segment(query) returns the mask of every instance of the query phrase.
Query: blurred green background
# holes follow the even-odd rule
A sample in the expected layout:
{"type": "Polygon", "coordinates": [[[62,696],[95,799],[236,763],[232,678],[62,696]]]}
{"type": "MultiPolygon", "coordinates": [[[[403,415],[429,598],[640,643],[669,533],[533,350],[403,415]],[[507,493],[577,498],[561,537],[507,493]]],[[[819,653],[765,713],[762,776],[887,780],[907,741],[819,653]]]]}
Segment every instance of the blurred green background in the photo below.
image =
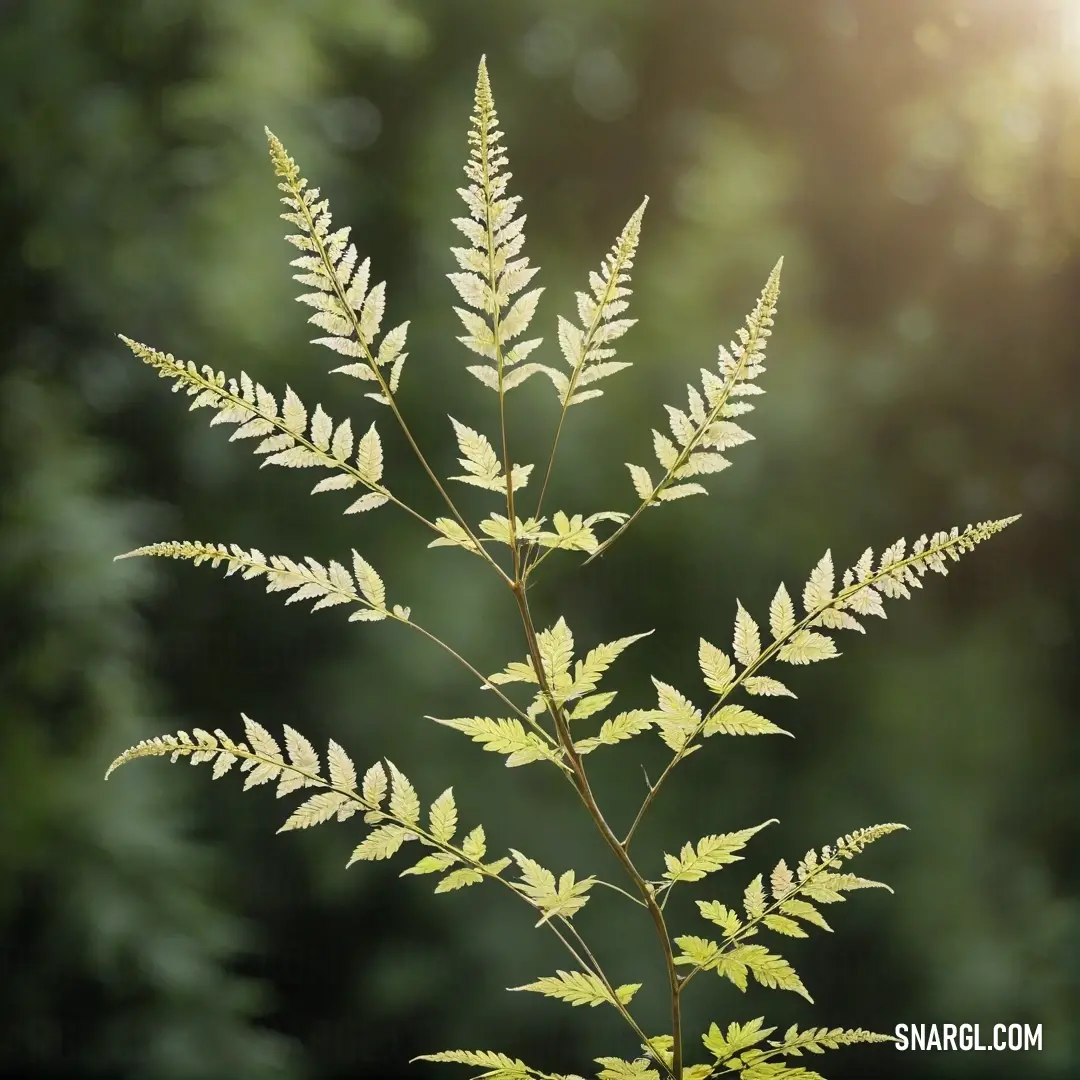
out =
{"type": "MultiPolygon", "coordinates": [[[[697,695],[696,638],[728,641],[737,597],[761,618],[779,580],[796,589],[827,546],[842,566],[903,536],[1022,511],[1024,519],[843,646],[842,661],[787,672],[800,701],[771,701],[768,713],[799,739],[715,741],[683,768],[640,837],[638,853],[779,817],[709,895],[737,895],[754,873],[859,826],[897,819],[913,828],[874,847],[853,869],[895,885],[829,911],[837,933],[783,944],[817,1001],[704,979],[690,996],[688,1031],[750,1018],[891,1030],[898,1022],[1042,1023],[1045,1050],[1024,1055],[850,1050],[807,1062],[834,1078],[1080,1076],[1080,906],[1077,899],[1077,306],[1080,295],[1080,1],[1069,0],[539,0],[6,0],[0,4],[0,634],[0,1069],[13,1075],[190,1079],[459,1075],[454,1066],[404,1065],[411,1055],[451,1046],[491,1046],[551,1069],[584,1071],[595,1054],[635,1054],[616,1017],[502,990],[567,965],[554,942],[494,888],[433,897],[425,879],[397,881],[401,861],[345,869],[355,823],[275,837],[284,809],[265,794],[159,762],[137,762],[102,784],[106,763],[136,739],[181,727],[238,729],[239,713],[343,742],[359,763],[390,756],[429,798],[453,782],[465,821],[486,823],[493,852],[513,844],[553,867],[615,873],[566,787],[539,767],[514,771],[423,715],[470,715],[487,703],[456,667],[401,627],[348,625],[338,612],[309,615],[206,568],[110,559],[153,539],[200,538],[325,559],[359,546],[417,617],[490,672],[521,653],[510,599],[461,552],[437,550],[394,511],[342,519],[340,495],[308,499],[311,477],[259,468],[125,352],[115,333],[284,388],[366,424],[376,409],[311,346],[289,271],[262,125],[278,133],[388,282],[388,325],[413,319],[401,401],[444,476],[455,469],[446,412],[493,432],[492,396],[467,376],[448,273],[476,61],[485,51],[543,296],[534,330],[547,337],[644,193],[649,195],[623,373],[600,401],[571,414],[551,505],[578,512],[632,506],[624,460],[649,461],[649,431],[750,308],[776,256],[787,256],[780,312],[753,432],[709,495],[652,512],[585,574],[574,556],[552,557],[534,599],[540,621],[565,613],[582,645],[657,627],[612,673],[625,707],[647,704],[650,672],[697,695]]],[[[664,1023],[658,953],[638,910],[605,892],[578,919],[617,981],[647,981],[639,999],[654,1030],[664,1023]]],[[[643,789],[638,765],[666,759],[657,739],[590,758],[613,821],[626,822],[643,789]]],[[[542,460],[556,409],[537,381],[511,397],[517,461],[542,460]]],[[[436,507],[382,416],[394,487],[436,507]]],[[[690,906],[677,931],[702,932],[690,906]]]]}

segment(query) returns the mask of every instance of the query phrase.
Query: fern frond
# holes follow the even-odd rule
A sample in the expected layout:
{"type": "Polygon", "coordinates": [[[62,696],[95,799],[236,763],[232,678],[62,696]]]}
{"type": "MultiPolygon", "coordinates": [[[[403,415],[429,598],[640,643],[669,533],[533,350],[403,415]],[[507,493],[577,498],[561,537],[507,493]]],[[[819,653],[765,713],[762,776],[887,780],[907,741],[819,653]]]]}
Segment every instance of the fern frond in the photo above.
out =
{"type": "Polygon", "coordinates": [[[506,767],[514,767],[542,760],[550,761],[564,770],[568,768],[563,761],[558,747],[546,732],[526,731],[521,722],[515,718],[500,718],[476,717],[445,719],[427,717],[435,722],[468,735],[473,741],[481,744],[485,750],[507,755],[506,767]]]}
{"type": "MultiPolygon", "coordinates": [[[[466,471],[464,475],[449,478],[474,486],[501,493],[506,491],[507,481],[502,465],[494,448],[485,436],[451,418],[462,457],[458,460],[466,471]]],[[[533,468],[532,464],[524,465],[514,464],[511,470],[511,484],[514,491],[524,487],[533,468]]]]}
{"type": "Polygon", "coordinates": [[[570,972],[559,969],[555,976],[543,977],[529,984],[508,988],[512,991],[531,991],[564,1001],[574,1006],[588,1005],[594,1007],[603,1004],[628,1004],[642,984],[638,983],[620,985],[614,989],[615,997],[596,975],[576,971],[570,972]]]}
{"type": "Polygon", "coordinates": [[[577,293],[579,326],[558,315],[558,343],[570,372],[568,377],[554,368],[539,364],[528,365],[551,379],[563,411],[559,419],[551,454],[553,461],[568,407],[603,396],[604,390],[584,390],[580,388],[615,374],[632,364],[610,360],[617,350],[610,348],[610,342],[620,339],[637,319],[616,319],[631,303],[624,298],[631,295],[630,275],[642,229],[642,218],[649,201],[647,196],[626,223],[597,272],[589,274],[590,293],[577,293]]]}
{"type": "Polygon", "coordinates": [[[807,852],[794,875],[782,859],[773,869],[769,880],[771,901],[760,874],[747,885],[742,897],[745,918],[717,901],[697,901],[700,915],[724,931],[723,945],[691,934],[674,939],[682,951],[675,959],[676,964],[691,964],[692,969],[684,979],[684,984],[700,971],[715,971],[745,990],[748,971],[763,985],[792,990],[812,1001],[793,969],[782,958],[771,955],[765,946],[744,944],[762,928],[790,937],[807,937],[797,919],[827,931],[832,929],[811,902],[832,903],[846,899],[840,894],[856,889],[889,888],[880,882],[834,871],[866,849],[872,842],[908,826],[892,823],[859,829],[838,839],[834,845],[807,852]]]}
{"type": "Polygon", "coordinates": [[[764,392],[754,381],[765,369],[763,362],[779,295],[782,258],[774,267],[754,308],[737,332],[738,342],[732,341],[730,350],[720,347],[719,376],[702,368],[702,391],[688,385],[688,412],[665,404],[674,440],[653,429],[654,452],[662,470],[661,478],[655,484],[648,469],[639,465],[626,463],[640,504],[628,520],[604,542],[588,561],[604,551],[649,506],[696,494],[708,494],[701,484],[686,481],[691,477],[722,471],[731,463],[720,452],[754,438],[729,418],[751,411],[751,402],[728,400],[764,392]]]}
{"type": "Polygon", "coordinates": [[[806,1080],[820,1075],[800,1068],[790,1068],[782,1063],[769,1060],[781,1056],[800,1056],[804,1052],[822,1054],[826,1051],[852,1045],[893,1041],[894,1036],[871,1032],[863,1029],[813,1028],[800,1032],[797,1025],[792,1025],[780,1040],[769,1040],[768,1036],[776,1031],[776,1027],[762,1028],[763,1016],[744,1024],[730,1023],[725,1034],[714,1022],[702,1038],[703,1044],[717,1060],[717,1065],[726,1065],[726,1071],[739,1071],[741,1076],[763,1080],[775,1077],[779,1080],[799,1078],[806,1080]],[[767,1041],[768,1049],[761,1045],[767,1041]]]}
{"type": "Polygon", "coordinates": [[[311,493],[347,489],[360,485],[368,492],[345,508],[345,513],[362,512],[392,502],[437,533],[437,526],[396,498],[382,481],[383,462],[381,442],[374,423],[357,443],[349,419],[336,425],[319,404],[309,415],[307,407],[289,386],[280,405],[267,389],[242,372],[239,382],[205,364],[201,370],[192,362],[178,361],[175,357],[120,335],[120,339],[161,377],[173,380],[173,392],[183,389],[193,399],[191,410],[211,405],[217,412],[209,423],[239,425],[229,439],[259,438],[254,448],[255,454],[266,455],[262,463],[294,468],[319,467],[331,469],[335,473],[315,485],[311,493]]]}
{"type": "Polygon", "coordinates": [[[543,369],[554,385],[564,412],[572,405],[601,396],[604,391],[597,389],[579,389],[631,366],[628,362],[611,361],[616,352],[609,344],[622,336],[636,323],[637,319],[616,319],[630,306],[627,297],[631,296],[630,276],[640,237],[641,222],[648,202],[647,196],[628,220],[598,271],[589,274],[590,292],[576,292],[579,326],[560,315],[558,319],[560,348],[570,372],[569,376],[548,368],[543,369]]]}
{"type": "Polygon", "coordinates": [[[467,333],[458,338],[467,348],[494,362],[467,368],[481,382],[502,395],[542,369],[541,365],[529,364],[508,372],[539,345],[543,339],[529,339],[507,349],[507,343],[524,333],[532,319],[542,288],[531,289],[512,301],[538,272],[520,253],[524,243],[525,216],[515,217],[520,197],[507,195],[507,185],[512,174],[504,170],[508,164],[484,58],[479,64],[469,135],[469,160],[464,169],[471,184],[457,190],[469,210],[469,216],[453,219],[453,224],[466,236],[471,246],[451,249],[462,271],[447,275],[467,308],[454,307],[467,333]]]}
{"type": "MultiPolygon", "coordinates": [[[[658,708],[650,713],[665,744],[684,757],[692,751],[691,743],[699,734],[708,737],[715,734],[738,735],[784,734],[792,738],[791,733],[764,717],[737,704],[728,704],[712,711],[704,719],[700,710],[687,697],[670,685],[653,678],[658,696],[658,708]]],[[[713,662],[716,657],[710,656],[708,661],[713,662]]],[[[714,673],[724,673],[722,667],[714,673]]]]}
{"type": "Polygon", "coordinates": [[[653,712],[641,710],[632,710],[627,712],[623,712],[610,719],[604,721],[598,734],[575,742],[575,749],[579,756],[589,753],[600,746],[613,745],[631,738],[649,729],[653,724],[653,712]]]}
{"type": "Polygon", "coordinates": [[[767,895],[762,875],[757,875],[746,887],[743,898],[744,918],[717,901],[697,901],[701,916],[724,930],[723,944],[692,935],[674,939],[683,951],[674,963],[694,965],[683,984],[701,970],[715,970],[745,991],[748,972],[764,985],[792,990],[811,1000],[790,965],[761,946],[744,944],[763,927],[787,937],[807,937],[798,920],[831,930],[813,903],[830,903],[844,900],[843,892],[888,885],[835,871],[873,842],[907,826],[889,823],[858,830],[839,838],[835,844],[807,852],[794,874],[782,859],[770,875],[771,898],[767,895]]]}
{"type": "Polygon", "coordinates": [[[930,570],[944,575],[948,573],[946,559],[958,561],[960,556],[1017,520],[1018,516],[970,525],[962,532],[956,527],[949,531],[939,531],[929,538],[924,534],[913,544],[910,555],[905,558],[906,542],[902,537],[882,553],[877,570],[873,571],[873,551],[868,547],[855,565],[843,572],[841,593],[835,594],[835,576],[831,551],[827,551],[812,571],[803,589],[802,598],[806,617],[796,624],[794,607],[782,583],[770,607],[770,621],[774,640],[781,642],[776,656],[785,663],[800,664],[839,655],[831,638],[809,628],[820,627],[831,630],[848,629],[865,632],[864,627],[850,614],[886,616],[881,598],[911,597],[909,586],[922,588],[921,578],[930,570]]]}
{"type": "Polygon", "coordinates": [[[599,541],[592,530],[594,525],[605,520],[615,521],[620,523],[628,519],[628,514],[610,511],[602,511],[587,516],[576,514],[569,518],[563,511],[556,511],[551,519],[555,531],[538,532],[535,538],[525,535],[520,535],[521,540],[534,540],[539,546],[550,549],[579,550],[589,553],[595,552],[599,546],[599,541]]]}
{"type": "MultiPolygon", "coordinates": [[[[265,728],[242,713],[248,743],[236,742],[220,730],[210,733],[196,727],[191,735],[183,731],[142,741],[115,758],[106,774],[106,780],[119,766],[139,758],[155,756],[188,757],[193,765],[214,761],[213,779],[221,778],[239,760],[241,771],[247,773],[244,790],[277,779],[279,797],[308,786],[324,789],[302,801],[277,832],[313,827],[335,817],[342,822],[363,810],[365,823],[375,827],[353,851],[347,864],[391,858],[407,841],[418,840],[421,845],[436,850],[401,874],[444,873],[434,890],[438,894],[499,876],[510,863],[509,857],[485,863],[486,842],[482,826],[475,827],[457,847],[452,841],[457,829],[458,813],[451,788],[446,790],[429,806],[427,829],[421,825],[421,805],[414,786],[392,762],[376,762],[364,775],[357,790],[357,771],[344,749],[331,739],[327,759],[330,779],[323,776],[318,755],[308,740],[289,726],[284,726],[286,750],[284,756],[278,743],[265,728]]],[[[538,909],[540,905],[519,886],[503,881],[538,909]]]]}
{"type": "Polygon", "coordinates": [[[144,555],[190,560],[197,566],[208,560],[213,568],[226,563],[226,577],[238,573],[246,580],[264,576],[267,592],[292,592],[286,603],[315,599],[312,611],[343,604],[357,604],[361,608],[352,614],[349,621],[378,621],[389,618],[402,623],[409,623],[410,609],[399,605],[387,606],[383,580],[370,564],[354,550],[352,572],[332,559],[326,567],[309,556],[300,562],[278,555],[266,556],[257,549],[246,550],[237,545],[206,544],[198,541],[169,541],[144,546],[115,557],[121,559],[144,555]]]}
{"type": "MultiPolygon", "coordinates": [[[[560,705],[576,700],[579,704],[568,714],[567,719],[583,719],[609,704],[614,695],[601,702],[584,700],[596,690],[603,675],[624,650],[637,641],[650,635],[653,631],[632,635],[593,647],[582,659],[574,660],[574,637],[564,618],[560,618],[554,625],[538,633],[536,637],[546,683],[555,704],[560,705]]],[[[512,662],[501,672],[491,675],[488,681],[495,685],[516,682],[539,684],[531,656],[527,656],[523,662],[512,662]]],[[[543,695],[538,695],[533,708],[540,709],[546,707],[543,695]]]]}
{"type": "Polygon", "coordinates": [[[349,242],[350,226],[331,231],[332,218],[328,200],[320,198],[319,188],[311,188],[278,138],[266,128],[269,151],[287,212],[279,216],[301,231],[285,238],[303,253],[289,264],[301,270],[293,278],[313,291],[300,294],[296,300],[316,309],[307,320],[329,334],[312,341],[358,362],[332,370],[379,383],[379,391],[364,395],[389,406],[389,396],[396,392],[407,353],[403,352],[409,322],[398,325],[386,333],[378,349],[375,345],[385,309],[385,281],[370,286],[370,259],[358,263],[357,248],[349,242]]]}
{"type": "Polygon", "coordinates": [[[695,972],[701,970],[714,970],[745,992],[748,984],[748,974],[752,975],[759,984],[769,988],[793,991],[813,1003],[812,999],[797,974],[788,962],[763,946],[739,944],[725,949],[713,941],[693,936],[682,936],[674,939],[682,951],[673,959],[676,965],[693,965],[695,972]]]}
{"type": "Polygon", "coordinates": [[[715,1022],[711,1024],[708,1032],[702,1036],[702,1041],[706,1048],[722,1063],[750,1048],[762,1042],[775,1031],[775,1027],[763,1028],[764,1017],[759,1017],[745,1024],[730,1023],[725,1034],[715,1022]]]}
{"type": "Polygon", "coordinates": [[[640,1058],[629,1061],[614,1056],[605,1056],[593,1059],[602,1066],[596,1075],[601,1080],[660,1080],[660,1074],[653,1066],[649,1058],[640,1058]]]}
{"type": "Polygon", "coordinates": [[[609,667],[630,645],[651,635],[654,631],[650,630],[596,646],[587,653],[584,659],[576,661],[573,676],[567,691],[566,701],[595,691],[603,675],[609,667]]]}
{"type": "Polygon", "coordinates": [[[771,819],[757,826],[731,833],[710,835],[702,838],[695,845],[689,842],[684,845],[678,857],[664,853],[664,858],[667,868],[662,877],[671,885],[680,882],[693,882],[701,880],[707,875],[744,858],[734,853],[743,849],[754,835],[770,824],[777,823],[777,819],[771,819]]]}
{"type": "Polygon", "coordinates": [[[799,1056],[804,1052],[819,1054],[846,1046],[871,1043],[881,1043],[895,1041],[894,1035],[873,1032],[863,1029],[821,1028],[810,1028],[800,1032],[797,1025],[791,1025],[781,1040],[770,1040],[768,1044],[784,1055],[799,1056]]]}
{"type": "MultiPolygon", "coordinates": [[[[886,616],[882,598],[911,597],[909,586],[921,588],[921,579],[931,570],[944,575],[948,573],[947,560],[957,561],[965,553],[1018,520],[1018,516],[971,525],[964,530],[939,531],[929,538],[924,533],[905,557],[906,541],[902,538],[884,550],[874,571],[872,549],[867,548],[856,564],[844,571],[840,592],[835,592],[835,575],[831,551],[826,552],[812,570],[801,593],[806,616],[797,621],[793,600],[782,582],[769,606],[769,621],[773,642],[763,650],[756,622],[739,603],[735,622],[734,649],[736,658],[746,669],[728,683],[729,687],[751,681],[748,677],[773,656],[786,663],[801,665],[840,655],[832,638],[811,628],[865,630],[850,614],[886,616]]],[[[777,692],[773,680],[756,681],[751,692],[777,692]]]]}
{"type": "Polygon", "coordinates": [[[510,849],[511,855],[521,871],[521,878],[517,885],[518,890],[544,913],[535,926],[541,926],[553,917],[569,919],[587,903],[589,891],[596,882],[597,878],[589,877],[578,881],[573,870],[566,870],[557,881],[553,873],[515,849],[510,849]]]}
{"type": "Polygon", "coordinates": [[[848,874],[840,874],[832,872],[877,840],[896,831],[906,830],[908,826],[897,823],[888,823],[855,831],[840,838],[832,845],[823,846],[820,853],[812,849],[801,859],[796,872],[797,880],[778,899],[785,899],[798,894],[820,903],[831,903],[843,901],[842,892],[866,888],[882,888],[892,891],[886,884],[848,874]]]}
{"type": "Polygon", "coordinates": [[[482,1068],[485,1072],[474,1074],[475,1080],[528,1080],[534,1077],[538,1080],[552,1080],[550,1075],[528,1066],[522,1061],[504,1054],[491,1051],[449,1050],[415,1057],[410,1062],[421,1061],[456,1063],[482,1068]]]}
{"type": "Polygon", "coordinates": [[[323,779],[318,755],[308,740],[289,726],[284,727],[286,750],[284,756],[278,743],[262,725],[242,714],[248,743],[234,741],[221,730],[210,733],[198,728],[193,729],[194,738],[184,731],[144,740],[127,750],[112,762],[106,774],[106,779],[121,765],[143,757],[169,756],[173,762],[186,755],[193,765],[214,761],[213,779],[219,779],[239,760],[241,772],[247,773],[244,790],[277,779],[278,798],[304,787],[322,787],[328,790],[311,797],[294,812],[278,832],[319,824],[336,815],[339,821],[345,820],[361,809],[374,810],[378,806],[355,790],[355,768],[343,749],[331,740],[329,757],[331,781],[323,779]]]}
{"type": "Polygon", "coordinates": [[[902,538],[884,550],[875,571],[872,549],[867,548],[856,564],[843,574],[843,587],[834,596],[831,554],[827,552],[812,571],[802,593],[807,615],[796,622],[793,602],[782,583],[770,603],[769,618],[773,641],[763,647],[759,625],[738,600],[732,643],[734,657],[744,667],[731,676],[731,661],[722,651],[704,641],[699,642],[699,661],[708,686],[720,697],[704,715],[676,690],[661,698],[659,713],[653,713],[665,741],[676,753],[659,779],[650,789],[624,842],[629,842],[647,808],[676,764],[701,747],[697,736],[717,732],[750,734],[773,733],[790,734],[742,707],[725,703],[728,696],[740,686],[753,695],[793,695],[782,683],[757,673],[773,657],[792,664],[803,664],[840,655],[832,638],[810,627],[861,629],[847,613],[885,615],[882,597],[910,596],[909,586],[921,587],[921,579],[929,571],[947,574],[946,559],[954,561],[1019,519],[1019,515],[933,534],[933,538],[922,535],[905,557],[906,543],[902,538]]]}

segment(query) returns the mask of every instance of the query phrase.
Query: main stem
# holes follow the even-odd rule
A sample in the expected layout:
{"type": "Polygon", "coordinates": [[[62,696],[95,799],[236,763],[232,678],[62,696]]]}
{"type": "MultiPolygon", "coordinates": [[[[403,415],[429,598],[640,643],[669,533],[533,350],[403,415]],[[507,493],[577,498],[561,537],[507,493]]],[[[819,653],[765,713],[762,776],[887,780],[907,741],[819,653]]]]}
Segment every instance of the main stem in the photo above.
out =
{"type": "Polygon", "coordinates": [[[555,699],[545,673],[524,585],[519,576],[511,585],[525,632],[530,656],[560,743],[570,765],[574,784],[580,797],[601,835],[639,891],[653,921],[663,951],[669,985],[672,1021],[673,1055],[670,1071],[675,1080],[682,1080],[682,1031],[680,989],[680,979],[674,963],[674,955],[665,920],[652,888],[633,863],[626,849],[608,825],[592,791],[580,756],[575,748],[564,711],[555,699]]]}

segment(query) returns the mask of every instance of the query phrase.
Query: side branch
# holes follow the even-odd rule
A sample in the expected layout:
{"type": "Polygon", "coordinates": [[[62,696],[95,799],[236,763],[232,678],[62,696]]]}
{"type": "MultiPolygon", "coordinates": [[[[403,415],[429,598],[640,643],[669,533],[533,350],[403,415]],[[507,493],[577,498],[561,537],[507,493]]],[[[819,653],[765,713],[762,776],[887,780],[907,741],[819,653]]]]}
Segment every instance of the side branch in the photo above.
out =
{"type": "Polygon", "coordinates": [[[827,610],[840,608],[854,595],[886,579],[896,582],[899,576],[914,566],[924,572],[927,564],[944,563],[943,555],[959,558],[958,552],[969,550],[979,541],[1017,521],[1018,515],[995,522],[987,522],[953,535],[942,534],[946,539],[888,565],[840,590],[837,595],[811,609],[803,619],[793,623],[790,629],[764,648],[756,659],[744,668],[724,690],[694,729],[682,747],[676,751],[656,782],[651,785],[622,843],[628,847],[642,819],[675,766],[692,752],[695,740],[713,717],[721,710],[730,694],[777,655],[783,646],[801,632],[816,623],[827,610]]]}

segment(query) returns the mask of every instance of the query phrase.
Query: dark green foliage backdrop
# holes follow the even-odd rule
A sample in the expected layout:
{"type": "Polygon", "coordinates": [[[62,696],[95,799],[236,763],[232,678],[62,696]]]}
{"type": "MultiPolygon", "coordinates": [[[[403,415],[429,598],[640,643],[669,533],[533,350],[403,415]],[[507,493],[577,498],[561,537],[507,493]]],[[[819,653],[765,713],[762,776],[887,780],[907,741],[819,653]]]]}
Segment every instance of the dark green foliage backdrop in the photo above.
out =
{"type": "MultiPolygon", "coordinates": [[[[328,379],[292,296],[262,124],[274,127],[388,281],[390,320],[413,319],[403,403],[445,473],[453,468],[446,411],[480,426],[491,397],[469,384],[446,279],[476,61],[486,52],[544,296],[536,325],[546,338],[643,194],[652,195],[635,276],[634,327],[621,352],[636,366],[570,423],[554,501],[572,511],[629,505],[624,460],[646,460],[649,428],[749,308],[777,254],[787,255],[779,322],[751,443],[703,498],[652,513],[585,575],[555,557],[535,599],[543,623],[564,612],[582,644],[659,627],[616,676],[626,704],[644,701],[648,673],[691,687],[697,636],[727,640],[737,597],[760,614],[781,578],[796,588],[827,546],[842,565],[899,537],[1022,511],[1022,522],[845,646],[846,658],[792,676],[799,698],[769,712],[799,738],[710,745],[661,799],[637,850],[778,817],[729,884],[860,825],[896,819],[913,827],[865,857],[862,872],[895,885],[835,910],[836,932],[786,949],[819,1004],[710,983],[692,997],[691,1029],[754,1017],[891,1030],[898,1021],[1041,1022],[1046,1050],[1028,1055],[845,1053],[820,1066],[832,1077],[1067,1077],[1080,1067],[1076,764],[1076,298],[1080,284],[1080,47],[1065,0],[768,0],[415,1],[11,0],[0,5],[0,440],[0,588],[4,645],[0,660],[0,942],[0,1069],[184,1079],[389,1075],[414,1052],[487,1044],[550,1067],[581,1070],[595,1053],[633,1054],[614,1018],[503,991],[564,961],[494,889],[437,897],[390,866],[342,867],[354,841],[348,825],[273,837],[282,809],[263,794],[149,761],[99,782],[109,759],[138,738],[179,727],[236,728],[240,713],[343,742],[359,762],[391,756],[430,798],[451,781],[470,820],[487,822],[493,849],[518,844],[546,864],[609,869],[589,826],[560,784],[537,768],[512,771],[422,715],[468,715],[484,703],[452,666],[395,627],[349,626],[332,611],[312,617],[204,568],[110,562],[112,555],[152,539],[202,538],[324,558],[361,546],[404,602],[487,671],[517,657],[509,599],[456,552],[432,551],[399,515],[341,519],[339,497],[307,498],[307,476],[259,474],[251,457],[185,409],[115,341],[115,332],[324,401],[333,415],[368,415],[355,388],[328,379]]],[[[602,896],[581,915],[617,980],[660,981],[648,928],[602,896]]],[[[635,749],[594,762],[601,791],[620,822],[641,795],[635,749]]],[[[517,461],[540,458],[555,409],[532,385],[516,395],[517,461]]],[[[433,507],[421,482],[396,484],[433,507]]],[[[387,437],[391,468],[406,449],[387,437]]]]}

